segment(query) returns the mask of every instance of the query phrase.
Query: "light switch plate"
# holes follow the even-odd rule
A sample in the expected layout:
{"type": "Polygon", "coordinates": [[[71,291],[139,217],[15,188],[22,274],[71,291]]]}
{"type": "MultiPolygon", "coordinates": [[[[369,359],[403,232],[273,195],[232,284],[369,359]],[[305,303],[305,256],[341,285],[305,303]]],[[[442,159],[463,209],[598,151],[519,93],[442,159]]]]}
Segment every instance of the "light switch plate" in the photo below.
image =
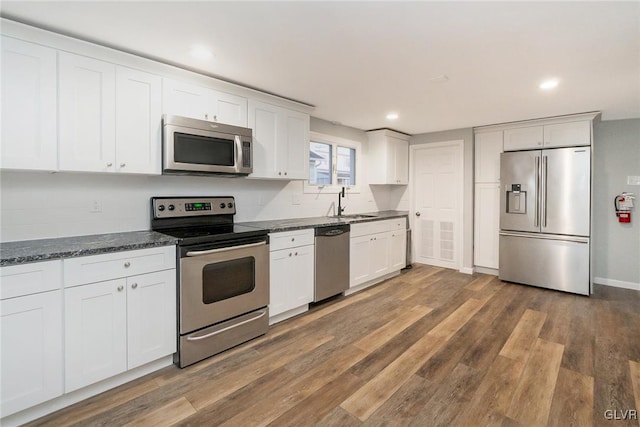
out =
{"type": "Polygon", "coordinates": [[[627,179],[627,185],[640,185],[640,176],[628,176],[627,179]]]}

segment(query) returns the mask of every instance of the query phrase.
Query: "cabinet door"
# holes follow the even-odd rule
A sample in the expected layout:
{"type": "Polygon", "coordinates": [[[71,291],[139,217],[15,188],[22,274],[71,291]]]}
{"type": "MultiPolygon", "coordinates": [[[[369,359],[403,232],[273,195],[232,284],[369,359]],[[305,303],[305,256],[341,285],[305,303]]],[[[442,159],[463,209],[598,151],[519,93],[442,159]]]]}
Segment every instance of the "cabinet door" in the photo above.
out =
{"type": "Polygon", "coordinates": [[[406,230],[397,230],[389,233],[390,234],[389,249],[389,255],[390,259],[389,264],[389,272],[397,271],[400,270],[406,266],[406,230]]]}
{"type": "Polygon", "coordinates": [[[70,392],[125,371],[127,367],[126,298],[126,279],[114,280],[65,289],[65,392],[70,392]]]}
{"type": "Polygon", "coordinates": [[[278,150],[282,154],[280,165],[278,168],[282,170],[284,177],[291,179],[308,179],[309,153],[309,115],[293,111],[283,110],[282,114],[284,122],[282,128],[283,136],[280,136],[277,131],[277,143],[283,146],[278,150]]]}
{"type": "Polygon", "coordinates": [[[511,151],[541,148],[543,144],[543,126],[534,126],[532,127],[527,127],[504,130],[504,151],[511,151]]]}
{"type": "Polygon", "coordinates": [[[404,185],[408,184],[408,173],[409,165],[408,160],[409,154],[408,141],[403,140],[398,138],[394,138],[395,159],[394,176],[395,183],[404,185]]]}
{"type": "Polygon", "coordinates": [[[278,136],[281,132],[279,128],[283,125],[281,120],[279,120],[278,108],[258,101],[249,100],[249,125],[253,130],[253,172],[250,177],[261,178],[272,178],[283,177],[282,170],[277,170],[277,159],[280,155],[279,148],[277,144],[278,136]]]}
{"type": "Polygon", "coordinates": [[[273,316],[305,305],[313,300],[314,272],[314,245],[290,248],[270,252],[270,294],[269,315],[273,316]]]}
{"type": "Polygon", "coordinates": [[[369,237],[371,238],[370,254],[372,279],[388,273],[390,269],[390,239],[391,233],[379,233],[369,237]]]}
{"type": "Polygon", "coordinates": [[[161,126],[161,78],[155,75],[117,66],[116,71],[116,171],[128,173],[160,174],[161,126]]]}
{"type": "Polygon", "coordinates": [[[370,259],[372,250],[371,245],[371,235],[363,235],[365,236],[353,237],[350,238],[350,287],[354,287],[371,279],[373,275],[372,274],[370,265],[373,261],[370,259]]]}
{"type": "Polygon", "coordinates": [[[503,131],[494,131],[496,132],[479,133],[475,135],[475,183],[488,182],[499,182],[500,178],[500,155],[503,151],[503,131]]]}
{"type": "Polygon", "coordinates": [[[3,36],[2,41],[1,70],[2,141],[1,162],[0,166],[4,169],[46,170],[57,170],[57,115],[56,52],[52,49],[3,36]]]}
{"type": "Polygon", "coordinates": [[[112,172],[116,170],[115,165],[115,65],[82,56],[61,52],[59,56],[59,103],[60,169],[75,171],[97,171],[112,172]]]}
{"type": "Polygon", "coordinates": [[[588,120],[574,122],[562,123],[544,126],[544,147],[555,147],[578,146],[591,145],[591,121],[588,120]]]}
{"type": "Polygon", "coordinates": [[[247,99],[242,97],[213,90],[209,92],[209,114],[208,119],[218,122],[243,127],[247,127],[248,121],[248,110],[247,99]]]}
{"type": "Polygon", "coordinates": [[[128,354],[127,368],[131,369],[176,352],[176,270],[166,270],[127,278],[127,332],[128,354]]]}
{"type": "Polygon", "coordinates": [[[165,114],[176,115],[204,120],[208,118],[209,101],[208,96],[209,89],[165,78],[163,81],[163,111],[165,114]]]}
{"type": "Polygon", "coordinates": [[[0,303],[2,316],[1,329],[1,373],[2,371],[0,413],[6,416],[61,395],[63,391],[63,364],[62,301],[61,290],[5,300],[0,303]]]}
{"type": "Polygon", "coordinates": [[[498,269],[499,239],[500,197],[500,183],[486,183],[484,184],[476,184],[475,189],[475,198],[474,251],[474,265],[484,267],[498,269]]]}

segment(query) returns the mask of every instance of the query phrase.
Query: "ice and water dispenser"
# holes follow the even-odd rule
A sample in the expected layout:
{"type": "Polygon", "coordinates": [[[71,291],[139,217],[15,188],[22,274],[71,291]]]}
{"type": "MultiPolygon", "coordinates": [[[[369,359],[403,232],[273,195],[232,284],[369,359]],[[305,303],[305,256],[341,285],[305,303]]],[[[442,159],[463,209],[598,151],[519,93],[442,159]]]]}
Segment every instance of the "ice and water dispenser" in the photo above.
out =
{"type": "Polygon", "coordinates": [[[526,204],[527,191],[522,191],[522,184],[511,184],[511,190],[507,190],[506,205],[506,213],[519,214],[526,214],[526,204]]]}

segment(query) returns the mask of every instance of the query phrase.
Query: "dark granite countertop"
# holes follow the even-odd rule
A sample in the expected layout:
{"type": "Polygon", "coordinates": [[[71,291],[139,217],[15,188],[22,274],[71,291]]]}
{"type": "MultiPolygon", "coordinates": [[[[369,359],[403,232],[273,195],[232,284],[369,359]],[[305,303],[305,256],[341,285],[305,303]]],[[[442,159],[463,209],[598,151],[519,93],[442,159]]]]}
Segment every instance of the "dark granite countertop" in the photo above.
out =
{"type": "Polygon", "coordinates": [[[258,228],[267,229],[271,232],[291,231],[296,230],[331,225],[348,223],[349,224],[367,222],[404,217],[408,217],[408,211],[387,210],[385,211],[369,212],[358,214],[354,214],[354,216],[359,215],[359,217],[349,217],[352,215],[346,215],[340,218],[334,217],[322,217],[294,218],[275,220],[258,221],[238,223],[240,225],[258,228]]]}
{"type": "Polygon", "coordinates": [[[128,232],[57,238],[0,243],[0,266],[6,266],[34,262],[83,256],[154,247],[174,245],[178,242],[176,238],[152,231],[128,232]]]}

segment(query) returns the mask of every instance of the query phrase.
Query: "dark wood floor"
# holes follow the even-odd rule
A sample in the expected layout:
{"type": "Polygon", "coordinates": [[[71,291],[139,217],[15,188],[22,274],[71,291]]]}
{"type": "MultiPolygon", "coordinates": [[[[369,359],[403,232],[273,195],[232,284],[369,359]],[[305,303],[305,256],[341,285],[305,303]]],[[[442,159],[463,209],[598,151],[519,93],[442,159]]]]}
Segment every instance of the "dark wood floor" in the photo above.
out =
{"type": "Polygon", "coordinates": [[[640,410],[640,292],[601,286],[591,298],[500,282],[496,277],[478,274],[471,276],[444,269],[418,265],[413,269],[384,283],[349,297],[342,297],[313,308],[310,312],[271,327],[268,335],[183,370],[170,367],[40,419],[34,425],[141,425],[318,426],[396,425],[439,426],[496,425],[509,426],[639,426],[639,420],[609,420],[605,417],[628,418],[630,410],[640,410]]]}

